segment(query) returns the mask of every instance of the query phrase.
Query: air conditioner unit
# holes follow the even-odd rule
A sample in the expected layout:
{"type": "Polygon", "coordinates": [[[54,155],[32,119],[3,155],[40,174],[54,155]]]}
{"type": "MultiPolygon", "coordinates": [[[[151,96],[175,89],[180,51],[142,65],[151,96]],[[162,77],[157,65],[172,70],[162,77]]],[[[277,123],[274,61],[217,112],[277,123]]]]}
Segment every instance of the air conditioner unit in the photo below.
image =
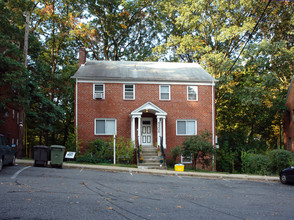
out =
{"type": "Polygon", "coordinates": [[[103,93],[94,93],[94,99],[102,99],[103,97],[103,93]]]}

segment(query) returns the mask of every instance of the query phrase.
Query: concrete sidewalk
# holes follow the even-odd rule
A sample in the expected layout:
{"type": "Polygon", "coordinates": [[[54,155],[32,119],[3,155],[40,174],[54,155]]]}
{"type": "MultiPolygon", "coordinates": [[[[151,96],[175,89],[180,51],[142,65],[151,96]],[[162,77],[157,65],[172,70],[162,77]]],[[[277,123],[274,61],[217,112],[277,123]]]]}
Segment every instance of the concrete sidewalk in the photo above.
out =
{"type": "MultiPolygon", "coordinates": [[[[210,178],[219,179],[236,179],[240,180],[263,181],[279,181],[279,177],[273,176],[260,176],[256,175],[236,174],[224,174],[216,173],[194,172],[182,172],[166,170],[146,169],[139,168],[119,167],[114,166],[96,165],[69,163],[64,162],[63,165],[64,168],[86,169],[90,169],[103,171],[114,172],[122,172],[137,173],[157,175],[181,176],[192,177],[210,178]]],[[[16,159],[16,164],[31,165],[31,166],[35,163],[33,162],[35,161],[31,160],[16,159]]]]}

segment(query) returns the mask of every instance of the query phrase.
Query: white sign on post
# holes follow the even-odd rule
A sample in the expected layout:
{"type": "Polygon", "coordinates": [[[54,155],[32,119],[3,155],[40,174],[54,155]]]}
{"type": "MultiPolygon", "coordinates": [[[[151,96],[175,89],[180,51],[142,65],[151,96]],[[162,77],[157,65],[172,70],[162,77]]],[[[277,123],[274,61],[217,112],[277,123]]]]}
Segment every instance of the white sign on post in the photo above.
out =
{"type": "Polygon", "coordinates": [[[74,159],[76,152],[67,152],[65,156],[66,159],[74,159]]]}

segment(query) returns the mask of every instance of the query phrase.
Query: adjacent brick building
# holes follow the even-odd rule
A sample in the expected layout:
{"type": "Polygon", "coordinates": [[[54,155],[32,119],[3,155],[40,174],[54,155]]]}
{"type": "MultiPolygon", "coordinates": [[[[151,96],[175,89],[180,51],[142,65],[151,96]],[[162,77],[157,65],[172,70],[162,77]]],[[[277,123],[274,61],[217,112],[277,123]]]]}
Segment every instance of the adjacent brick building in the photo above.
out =
{"type": "MultiPolygon", "coordinates": [[[[76,80],[75,103],[75,121],[78,133],[78,138],[86,142],[95,138],[108,137],[114,134],[132,139],[135,144],[155,146],[160,143],[161,137],[163,146],[168,152],[177,145],[181,145],[186,136],[196,135],[201,131],[206,129],[211,133],[213,138],[215,135],[215,79],[204,70],[200,65],[193,63],[144,62],[116,61],[89,61],[85,62],[85,50],[80,50],[80,67],[74,76],[76,80]]],[[[214,137],[211,142],[214,144],[214,137]]]]}
{"type": "Polygon", "coordinates": [[[293,76],[289,87],[288,92],[286,99],[286,109],[284,115],[283,125],[284,135],[284,143],[285,149],[290,151],[294,152],[294,87],[293,82],[294,76],[293,76]]]}
{"type": "MultiPolygon", "coordinates": [[[[10,145],[15,145],[17,148],[22,140],[22,136],[20,136],[20,130],[22,125],[20,122],[20,112],[17,110],[6,107],[2,112],[1,110],[0,121],[0,134],[2,134],[7,138],[10,145]]],[[[18,156],[20,156],[21,152],[20,152],[18,156]]]]}

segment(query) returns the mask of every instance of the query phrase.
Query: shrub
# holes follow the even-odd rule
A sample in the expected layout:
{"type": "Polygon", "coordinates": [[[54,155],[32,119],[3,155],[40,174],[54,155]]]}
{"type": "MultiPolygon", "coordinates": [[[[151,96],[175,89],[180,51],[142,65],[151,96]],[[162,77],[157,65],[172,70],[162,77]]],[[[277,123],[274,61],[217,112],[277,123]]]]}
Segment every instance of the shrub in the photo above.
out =
{"type": "MultiPolygon", "coordinates": [[[[89,142],[86,147],[84,155],[78,157],[77,160],[78,162],[97,163],[109,163],[113,162],[113,138],[109,138],[106,142],[102,139],[96,139],[89,142]]],[[[127,139],[123,137],[117,137],[116,140],[116,161],[119,163],[133,163],[134,159],[134,151],[133,142],[129,139],[127,139]]]]}
{"type": "Polygon", "coordinates": [[[105,142],[104,140],[100,139],[94,139],[96,140],[88,141],[90,142],[86,145],[85,154],[77,158],[77,161],[80,162],[96,163],[100,163],[103,162],[103,163],[107,162],[111,163],[113,160],[113,148],[111,144],[109,141],[105,142]]]}
{"type": "Polygon", "coordinates": [[[69,133],[66,143],[65,142],[66,151],[72,151],[78,153],[76,154],[77,156],[80,152],[80,145],[84,142],[80,139],[79,138],[77,142],[76,139],[77,141],[77,130],[75,129],[73,133],[69,133]]]}
{"type": "MultiPolygon", "coordinates": [[[[118,162],[120,163],[124,163],[124,164],[128,163],[132,163],[133,162],[134,150],[135,150],[133,146],[133,142],[131,140],[124,137],[120,137],[116,138],[116,157],[118,162]]],[[[113,139],[112,142],[113,144],[113,139]]]]}
{"type": "Polygon", "coordinates": [[[266,175],[270,174],[270,160],[266,155],[249,153],[245,152],[242,152],[241,158],[242,162],[242,171],[245,173],[255,174],[262,175],[266,175]]]}
{"type": "Polygon", "coordinates": [[[99,158],[95,156],[87,155],[82,155],[84,156],[80,156],[75,160],[78,162],[93,163],[93,164],[102,163],[108,163],[112,162],[110,160],[106,160],[101,158],[99,158]]]}
{"type": "Polygon", "coordinates": [[[277,150],[273,150],[269,153],[270,163],[271,169],[273,173],[278,173],[283,169],[288,167],[291,165],[292,157],[291,153],[289,151],[283,150],[279,150],[279,149],[277,150]]]}
{"type": "Polygon", "coordinates": [[[178,146],[174,147],[171,151],[172,158],[173,162],[172,160],[173,166],[176,162],[177,158],[179,155],[181,151],[181,148],[178,146]]]}
{"type": "Polygon", "coordinates": [[[216,167],[217,171],[226,172],[234,173],[234,162],[236,159],[236,155],[238,154],[231,151],[233,150],[229,149],[219,149],[215,152],[217,152],[216,157],[216,167]]]}
{"type": "Polygon", "coordinates": [[[213,145],[210,143],[211,139],[211,134],[206,130],[200,133],[200,134],[186,138],[184,142],[183,141],[182,154],[184,156],[188,156],[192,155],[193,159],[193,161],[192,165],[194,169],[196,169],[197,161],[201,161],[202,167],[203,169],[206,165],[207,167],[211,161],[211,156],[213,152],[213,145]]]}

